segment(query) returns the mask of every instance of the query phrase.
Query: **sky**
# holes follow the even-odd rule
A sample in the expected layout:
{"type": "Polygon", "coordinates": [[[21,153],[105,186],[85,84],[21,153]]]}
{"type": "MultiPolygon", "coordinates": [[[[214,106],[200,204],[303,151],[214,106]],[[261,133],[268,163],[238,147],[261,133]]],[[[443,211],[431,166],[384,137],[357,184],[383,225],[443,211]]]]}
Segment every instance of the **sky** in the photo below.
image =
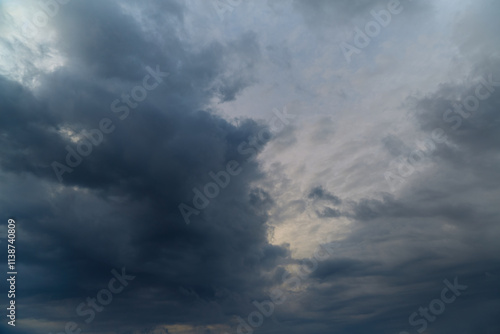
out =
{"type": "Polygon", "coordinates": [[[9,219],[14,219],[16,264],[15,321],[9,324],[10,283],[2,279],[0,332],[23,334],[285,334],[385,334],[500,334],[500,115],[500,2],[493,0],[111,0],[0,0],[0,249],[4,249],[2,276],[9,278],[7,262],[9,219]]]}

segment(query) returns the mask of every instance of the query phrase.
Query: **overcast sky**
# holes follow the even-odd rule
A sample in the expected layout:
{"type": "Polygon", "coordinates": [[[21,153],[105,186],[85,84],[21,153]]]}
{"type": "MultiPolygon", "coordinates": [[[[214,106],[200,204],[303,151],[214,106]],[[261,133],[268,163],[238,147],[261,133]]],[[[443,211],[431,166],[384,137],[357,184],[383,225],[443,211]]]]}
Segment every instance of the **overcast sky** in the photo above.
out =
{"type": "Polygon", "coordinates": [[[83,0],[0,0],[0,248],[7,250],[7,219],[17,221],[16,253],[17,259],[16,328],[6,324],[7,282],[2,279],[0,332],[21,334],[76,333],[101,334],[291,334],[413,334],[417,333],[500,334],[500,40],[500,2],[493,0],[83,0]],[[97,306],[88,305],[88,298],[97,298],[97,306]]]}

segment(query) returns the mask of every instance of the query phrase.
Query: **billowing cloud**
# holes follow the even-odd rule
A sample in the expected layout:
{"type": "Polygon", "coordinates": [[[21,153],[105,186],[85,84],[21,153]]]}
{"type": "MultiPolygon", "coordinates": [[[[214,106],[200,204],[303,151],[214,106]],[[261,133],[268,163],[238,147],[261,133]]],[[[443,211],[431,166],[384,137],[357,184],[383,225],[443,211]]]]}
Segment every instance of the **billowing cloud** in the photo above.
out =
{"type": "MultiPolygon", "coordinates": [[[[500,305],[498,282],[500,276],[498,211],[500,75],[495,1],[399,1],[404,10],[348,64],[339,47],[378,12],[391,5],[392,1],[218,1],[201,3],[190,1],[46,1],[42,3],[5,1],[0,4],[0,164],[2,227],[10,217],[16,220],[17,292],[17,333],[59,333],[77,328],[88,333],[333,333],[497,333],[500,328],[495,313],[500,305]]],[[[13,330],[5,321],[0,324],[3,333],[13,330]]],[[[1,231],[0,244],[6,246],[6,233],[1,231]]],[[[0,304],[5,311],[8,301],[4,297],[0,304]]]]}

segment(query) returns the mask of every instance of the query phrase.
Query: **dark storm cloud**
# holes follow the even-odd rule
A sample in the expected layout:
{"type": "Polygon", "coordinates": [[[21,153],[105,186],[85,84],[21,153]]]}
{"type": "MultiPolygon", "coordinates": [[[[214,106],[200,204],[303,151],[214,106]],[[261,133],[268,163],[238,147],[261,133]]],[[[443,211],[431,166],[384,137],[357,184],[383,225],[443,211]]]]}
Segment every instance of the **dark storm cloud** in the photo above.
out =
{"type": "MultiPolygon", "coordinates": [[[[75,306],[104,288],[111,277],[110,269],[123,267],[137,278],[85,329],[94,332],[150,328],[160,324],[187,323],[193,325],[226,323],[254,298],[261,296],[263,288],[273,283],[260,274],[274,269],[281,259],[288,256],[287,249],[267,244],[267,211],[272,202],[268,194],[249,185],[261,177],[256,161],[246,162],[237,151],[237,146],[262,128],[253,121],[245,121],[236,127],[203,107],[214,96],[224,101],[231,100],[253,81],[252,67],[261,55],[253,34],[244,34],[229,44],[211,43],[196,52],[175,31],[184,18],[182,2],[153,2],[142,8],[150,23],[161,35],[155,34],[122,11],[118,2],[73,1],[52,22],[61,34],[58,44],[68,62],[54,72],[40,77],[41,85],[36,98],[29,90],[5,78],[0,78],[2,176],[10,196],[2,196],[2,209],[16,217],[20,227],[19,246],[24,268],[20,283],[25,287],[18,297],[19,303],[30,304],[21,317],[57,322],[76,321],[83,326],[83,318],[76,317],[75,306]],[[54,160],[64,162],[67,145],[77,145],[61,133],[62,128],[76,131],[95,129],[103,117],[111,118],[116,128],[72,173],[65,173],[62,185],[58,182],[50,165],[54,160]],[[192,189],[209,181],[208,172],[223,170],[230,159],[242,163],[243,172],[232,179],[230,184],[190,226],[185,225],[178,209],[179,203],[192,201],[192,189]],[[171,74],[122,122],[110,109],[111,102],[143,80],[148,67],[157,67],[171,74]],[[59,312],[63,303],[70,312],[59,312]]],[[[38,329],[40,333],[65,329],[48,325],[38,329]]]]}
{"type": "MultiPolygon", "coordinates": [[[[35,93],[6,77],[0,77],[0,209],[18,220],[19,287],[19,333],[63,332],[66,321],[76,321],[87,333],[152,333],[156,325],[235,325],[231,316],[245,316],[255,310],[250,301],[267,299],[266,291],[284,282],[285,266],[302,262],[291,257],[288,247],[269,244],[268,212],[280,201],[268,192],[252,185],[274,172],[275,185],[292,183],[278,167],[266,176],[255,160],[248,160],[238,152],[238,145],[257,133],[263,126],[252,119],[232,124],[205,107],[211,100],[231,101],[256,80],[255,71],[261,56],[257,34],[243,33],[229,43],[209,42],[202,47],[192,45],[184,26],[188,9],[182,1],[119,2],[72,1],[50,22],[59,32],[57,44],[67,62],[50,74],[39,73],[32,61],[26,61],[29,75],[38,75],[40,84],[35,93]],[[116,128],[72,173],[65,174],[63,183],[58,182],[50,162],[65,160],[65,145],[76,146],[61,130],[81,131],[96,128],[103,117],[111,118],[116,128]],[[194,188],[212,181],[207,173],[222,171],[230,159],[240,162],[243,171],[187,226],[178,210],[179,203],[191,203],[194,188]],[[111,269],[123,268],[136,278],[88,325],[74,313],[77,305],[104,288],[112,276],[111,269]],[[148,69],[158,66],[170,75],[123,121],[110,108],[111,102],[141,83],[148,69]],[[38,327],[26,329],[27,321],[37,322],[38,327]],[[121,5],[132,6],[123,12],[121,5]]],[[[454,130],[442,113],[474,92],[481,76],[499,81],[497,58],[483,59],[484,50],[496,50],[497,32],[493,7],[483,6],[488,23],[475,31],[476,18],[460,20],[466,30],[458,29],[456,45],[476,64],[469,83],[443,83],[437,91],[422,98],[413,98],[412,110],[423,137],[436,128],[444,128],[448,141],[437,146],[425,167],[415,173],[395,196],[384,193],[354,199],[312,184],[275,217],[281,225],[300,216],[312,202],[319,222],[348,221],[350,226],[339,230],[337,245],[331,257],[317,262],[317,269],[311,271],[259,331],[279,333],[418,333],[408,321],[409,316],[440,296],[445,280],[457,280],[468,288],[434,321],[428,321],[429,332],[494,334],[500,331],[496,313],[500,306],[498,243],[499,132],[500,88],[496,90],[454,130]]],[[[388,1],[311,1],[294,1],[308,23],[325,28],[368,17],[371,9],[384,7],[388,1]]],[[[381,143],[393,157],[408,151],[403,141],[387,133],[381,143]]],[[[288,51],[278,46],[267,49],[280,68],[289,68],[288,51]]],[[[277,142],[278,148],[290,148],[299,137],[288,128],[277,142]]],[[[28,56],[31,49],[2,40],[3,44],[28,56]]],[[[415,13],[421,2],[413,1],[415,13]]],[[[321,120],[329,130],[333,124],[321,120]]],[[[202,328],[207,334],[218,331],[202,328]]]]}
{"type": "Polygon", "coordinates": [[[321,263],[321,267],[311,275],[311,277],[324,279],[328,277],[337,275],[342,277],[355,276],[359,276],[359,272],[368,272],[369,267],[375,265],[361,262],[357,260],[345,259],[336,259],[334,260],[328,260],[321,263]]]}

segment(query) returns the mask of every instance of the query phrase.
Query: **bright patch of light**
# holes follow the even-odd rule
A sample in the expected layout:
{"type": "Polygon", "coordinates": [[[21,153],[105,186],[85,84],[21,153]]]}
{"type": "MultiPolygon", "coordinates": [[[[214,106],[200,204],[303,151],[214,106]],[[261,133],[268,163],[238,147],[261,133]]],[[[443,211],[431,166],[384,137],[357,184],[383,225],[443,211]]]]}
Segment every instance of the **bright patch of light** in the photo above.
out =
{"type": "Polygon", "coordinates": [[[59,131],[60,134],[64,137],[68,139],[72,142],[74,143],[78,143],[81,139],[84,139],[83,136],[77,133],[71,129],[67,127],[62,127],[59,131]]]}
{"type": "Polygon", "coordinates": [[[22,3],[22,5],[17,2],[7,1],[1,5],[0,10],[0,75],[4,76],[12,80],[16,81],[29,88],[34,89],[38,87],[40,83],[40,76],[54,71],[65,64],[65,59],[55,46],[57,39],[57,31],[52,27],[51,22],[54,18],[48,17],[46,24],[42,27],[38,27],[35,23],[37,17],[43,17],[41,9],[37,6],[36,2],[27,1],[22,3]]]}

